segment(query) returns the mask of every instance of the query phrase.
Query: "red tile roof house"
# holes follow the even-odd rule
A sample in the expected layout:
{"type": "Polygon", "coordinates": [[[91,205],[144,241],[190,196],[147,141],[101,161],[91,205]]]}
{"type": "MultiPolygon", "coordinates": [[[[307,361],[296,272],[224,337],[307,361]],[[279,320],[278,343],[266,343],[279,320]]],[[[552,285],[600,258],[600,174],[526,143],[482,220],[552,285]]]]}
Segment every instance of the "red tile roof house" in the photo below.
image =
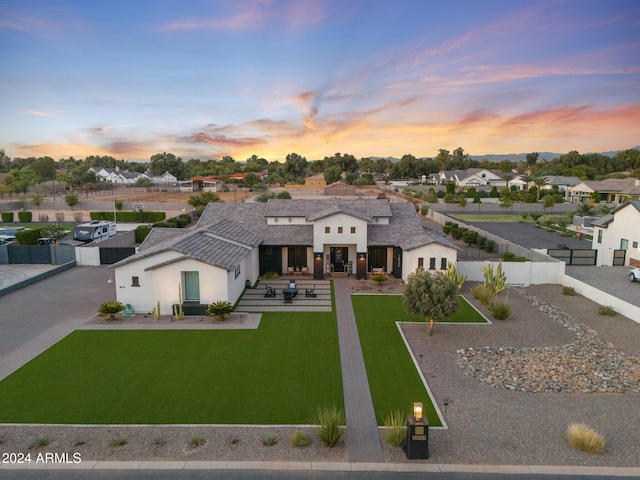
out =
{"type": "Polygon", "coordinates": [[[233,304],[238,300],[247,284],[253,284],[266,272],[287,273],[288,267],[301,268],[305,266],[310,278],[321,279],[334,275],[352,275],[359,279],[373,272],[383,272],[406,281],[409,275],[420,266],[437,271],[457,260],[457,248],[443,239],[431,237],[425,230],[412,204],[390,203],[385,199],[366,199],[286,200],[273,199],[266,203],[209,203],[195,228],[179,229],[156,228],[152,230],[136,254],[114,265],[117,299],[124,304],[131,304],[136,311],[149,312],[160,301],[162,311],[170,312],[173,304],[178,303],[180,287],[183,302],[196,303],[203,307],[215,301],[227,301],[233,304]]]}

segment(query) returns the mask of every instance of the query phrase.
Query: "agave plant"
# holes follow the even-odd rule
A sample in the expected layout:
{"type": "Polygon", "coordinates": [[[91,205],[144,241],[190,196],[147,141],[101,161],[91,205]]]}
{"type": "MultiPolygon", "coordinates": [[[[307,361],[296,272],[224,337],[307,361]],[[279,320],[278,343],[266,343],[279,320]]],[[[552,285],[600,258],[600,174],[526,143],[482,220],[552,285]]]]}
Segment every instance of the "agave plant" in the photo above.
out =
{"type": "Polygon", "coordinates": [[[210,304],[207,310],[207,315],[217,317],[220,321],[224,321],[225,317],[232,312],[233,308],[232,304],[226,301],[218,301],[210,304]]]}
{"type": "Polygon", "coordinates": [[[98,310],[98,314],[101,316],[109,316],[109,321],[115,321],[115,315],[123,311],[125,307],[121,302],[115,301],[109,301],[101,304],[98,310]]]}

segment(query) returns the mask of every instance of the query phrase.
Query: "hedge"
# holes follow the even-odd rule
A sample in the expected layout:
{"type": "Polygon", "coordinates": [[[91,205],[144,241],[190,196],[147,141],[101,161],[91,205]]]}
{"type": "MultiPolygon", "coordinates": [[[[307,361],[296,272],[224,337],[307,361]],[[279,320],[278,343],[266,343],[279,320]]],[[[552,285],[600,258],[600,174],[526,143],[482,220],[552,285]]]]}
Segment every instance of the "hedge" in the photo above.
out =
{"type": "Polygon", "coordinates": [[[18,214],[18,218],[21,223],[30,223],[32,220],[32,212],[28,211],[19,211],[18,214]]]}
{"type": "Polygon", "coordinates": [[[148,235],[149,231],[149,229],[147,225],[140,225],[136,228],[135,233],[135,239],[136,243],[142,243],[148,235]]]}
{"type": "Polygon", "coordinates": [[[1,215],[2,221],[6,223],[8,223],[13,222],[14,218],[14,212],[2,212],[1,215]]]}
{"type": "MultiPolygon", "coordinates": [[[[140,212],[132,211],[121,211],[116,213],[116,217],[117,221],[124,222],[139,223],[137,222],[145,223],[152,223],[162,221],[166,218],[166,212],[158,212],[148,211],[142,212],[142,222],[140,212]]],[[[95,212],[90,212],[90,220],[98,220],[113,221],[114,217],[114,212],[110,211],[95,212]]]]}
{"type": "Polygon", "coordinates": [[[31,228],[16,232],[16,239],[20,245],[37,245],[37,240],[42,237],[44,227],[38,227],[36,228],[31,228]]]}

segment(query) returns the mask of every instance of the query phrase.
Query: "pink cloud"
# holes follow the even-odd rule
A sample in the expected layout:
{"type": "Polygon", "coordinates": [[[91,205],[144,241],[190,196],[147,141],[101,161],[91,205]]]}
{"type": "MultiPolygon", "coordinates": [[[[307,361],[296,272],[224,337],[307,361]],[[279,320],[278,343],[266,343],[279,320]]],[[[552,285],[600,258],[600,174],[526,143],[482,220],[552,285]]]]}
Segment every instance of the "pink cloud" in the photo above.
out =
{"type": "Polygon", "coordinates": [[[0,6],[0,30],[15,30],[30,33],[40,33],[44,31],[48,31],[54,29],[54,24],[47,20],[40,18],[29,13],[22,12],[5,6],[0,6]]]}

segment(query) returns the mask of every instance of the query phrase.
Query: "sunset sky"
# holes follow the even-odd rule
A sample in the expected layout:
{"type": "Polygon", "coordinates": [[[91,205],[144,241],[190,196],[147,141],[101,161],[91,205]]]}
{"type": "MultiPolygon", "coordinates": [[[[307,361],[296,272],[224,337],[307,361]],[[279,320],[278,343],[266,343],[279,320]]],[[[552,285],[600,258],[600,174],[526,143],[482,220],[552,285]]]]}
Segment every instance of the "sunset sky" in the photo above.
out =
{"type": "Polygon", "coordinates": [[[451,150],[460,147],[472,155],[578,150],[582,153],[626,149],[640,144],[640,0],[511,1],[343,0],[240,0],[174,1],[0,0],[0,103],[0,145],[10,157],[42,156],[83,158],[89,155],[109,155],[127,160],[144,160],[163,150],[185,158],[211,159],[229,155],[240,161],[254,154],[279,161],[294,151],[313,161],[340,152],[357,156],[435,156],[440,148],[451,150]]]}

